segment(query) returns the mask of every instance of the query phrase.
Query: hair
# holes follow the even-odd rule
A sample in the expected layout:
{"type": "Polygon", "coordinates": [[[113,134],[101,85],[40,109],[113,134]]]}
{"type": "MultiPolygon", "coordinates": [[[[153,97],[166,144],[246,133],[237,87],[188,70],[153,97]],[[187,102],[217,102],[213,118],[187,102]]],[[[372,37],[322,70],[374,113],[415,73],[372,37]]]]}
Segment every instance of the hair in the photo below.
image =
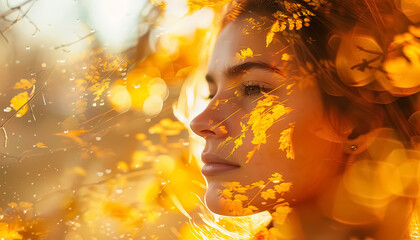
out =
{"type": "MultiPolygon", "coordinates": [[[[350,84],[343,80],[340,73],[343,69],[342,65],[334,64],[334,59],[338,58],[338,47],[345,37],[352,37],[358,30],[364,35],[374,39],[383,51],[383,55],[378,57],[378,61],[384,62],[389,46],[393,41],[396,35],[408,32],[409,25],[415,25],[394,5],[394,1],[384,0],[367,0],[363,1],[351,0],[293,0],[241,0],[231,3],[223,22],[223,26],[232,21],[239,20],[252,14],[262,17],[272,24],[277,20],[275,13],[281,13],[285,17],[284,22],[288,17],[293,19],[302,18],[304,12],[309,13],[309,26],[298,29],[293,26],[283,31],[277,31],[276,34],[282,36],[276,41],[283,41],[294,42],[290,45],[297,57],[297,65],[305,67],[310,72],[307,66],[314,67],[317,82],[321,92],[324,106],[330,118],[332,126],[339,130],[341,124],[332,117],[337,114],[345,115],[357,126],[347,138],[352,139],[375,128],[382,127],[389,127],[395,129],[399,137],[407,147],[412,145],[412,137],[419,135],[419,130],[410,118],[417,110],[417,101],[418,95],[415,90],[405,95],[405,89],[391,88],[391,92],[380,82],[374,80],[366,84],[350,84]],[[391,27],[387,22],[390,15],[394,23],[391,27]]],[[[362,65],[367,59],[360,59],[361,64],[357,66],[345,66],[344,71],[369,71],[369,65],[362,65]]],[[[383,67],[379,67],[377,71],[384,73],[383,67]]]]}

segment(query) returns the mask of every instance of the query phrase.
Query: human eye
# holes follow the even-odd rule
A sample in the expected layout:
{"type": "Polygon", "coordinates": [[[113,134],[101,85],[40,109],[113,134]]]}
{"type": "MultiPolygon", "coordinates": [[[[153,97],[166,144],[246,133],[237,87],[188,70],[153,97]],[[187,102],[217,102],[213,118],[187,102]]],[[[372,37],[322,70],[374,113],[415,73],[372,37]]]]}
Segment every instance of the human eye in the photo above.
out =
{"type": "Polygon", "coordinates": [[[258,95],[262,93],[263,92],[268,92],[271,90],[267,88],[262,84],[257,82],[246,82],[242,84],[242,91],[244,96],[249,96],[258,95]]]}
{"type": "Polygon", "coordinates": [[[212,100],[214,98],[215,94],[213,93],[208,93],[210,94],[206,96],[205,99],[208,100],[212,100]]]}
{"type": "Polygon", "coordinates": [[[217,90],[217,85],[216,85],[213,83],[208,83],[208,94],[202,97],[206,98],[204,99],[206,100],[211,100],[215,97],[217,90]]]}

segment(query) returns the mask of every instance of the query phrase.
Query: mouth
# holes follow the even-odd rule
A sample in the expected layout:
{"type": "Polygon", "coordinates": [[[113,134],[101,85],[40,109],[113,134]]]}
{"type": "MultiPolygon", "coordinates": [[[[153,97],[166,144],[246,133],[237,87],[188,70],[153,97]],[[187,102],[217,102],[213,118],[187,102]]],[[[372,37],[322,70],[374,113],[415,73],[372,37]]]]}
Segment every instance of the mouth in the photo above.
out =
{"type": "Polygon", "coordinates": [[[202,160],[205,164],[202,168],[202,174],[205,176],[215,176],[221,174],[240,168],[240,166],[238,165],[227,162],[226,160],[217,156],[213,154],[206,153],[202,153],[202,160]]]}

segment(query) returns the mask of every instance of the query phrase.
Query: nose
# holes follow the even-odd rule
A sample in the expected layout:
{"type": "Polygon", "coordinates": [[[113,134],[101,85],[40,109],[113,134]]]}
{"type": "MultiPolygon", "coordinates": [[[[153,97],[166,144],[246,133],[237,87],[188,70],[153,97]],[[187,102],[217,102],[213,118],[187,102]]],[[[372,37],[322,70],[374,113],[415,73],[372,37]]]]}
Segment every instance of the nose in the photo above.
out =
{"type": "Polygon", "coordinates": [[[211,109],[211,103],[205,110],[198,115],[191,121],[190,126],[193,132],[202,137],[206,139],[210,137],[213,138],[225,138],[228,134],[228,128],[220,110],[211,109]]]}

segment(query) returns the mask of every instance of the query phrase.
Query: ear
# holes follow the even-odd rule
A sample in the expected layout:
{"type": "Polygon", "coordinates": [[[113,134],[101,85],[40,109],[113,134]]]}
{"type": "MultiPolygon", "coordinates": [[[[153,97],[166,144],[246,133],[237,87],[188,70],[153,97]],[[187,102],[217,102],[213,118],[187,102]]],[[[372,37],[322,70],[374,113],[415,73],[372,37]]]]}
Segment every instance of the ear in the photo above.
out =
{"type": "Polygon", "coordinates": [[[360,153],[365,151],[378,135],[380,133],[381,129],[377,129],[371,130],[365,127],[361,126],[354,128],[352,132],[347,138],[344,142],[343,147],[343,152],[347,154],[351,154],[351,155],[360,153]]]}

